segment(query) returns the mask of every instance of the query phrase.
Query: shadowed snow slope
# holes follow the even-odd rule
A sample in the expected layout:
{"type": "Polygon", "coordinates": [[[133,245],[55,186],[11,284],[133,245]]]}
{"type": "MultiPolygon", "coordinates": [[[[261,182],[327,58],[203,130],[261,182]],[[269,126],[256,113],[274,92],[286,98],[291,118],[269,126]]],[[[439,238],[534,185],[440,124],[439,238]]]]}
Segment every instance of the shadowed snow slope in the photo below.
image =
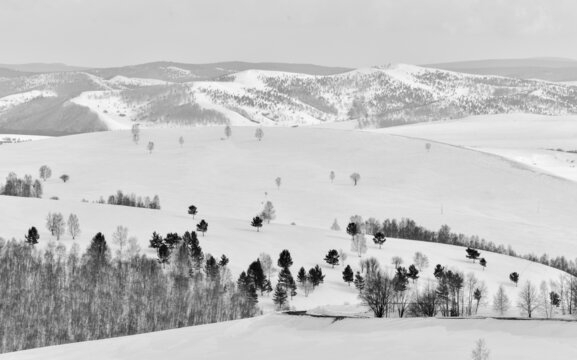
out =
{"type": "Polygon", "coordinates": [[[529,321],[416,319],[346,319],[335,322],[331,319],[292,317],[285,315],[269,315],[256,318],[126,337],[52,347],[0,355],[0,359],[26,360],[121,359],[134,359],[143,360],[167,357],[174,360],[195,358],[202,359],[306,359],[322,357],[328,359],[401,359],[405,360],[426,358],[431,360],[468,359],[478,338],[484,338],[490,351],[492,360],[508,359],[541,359],[545,356],[555,359],[574,359],[577,355],[577,344],[574,340],[577,323],[529,321]]]}

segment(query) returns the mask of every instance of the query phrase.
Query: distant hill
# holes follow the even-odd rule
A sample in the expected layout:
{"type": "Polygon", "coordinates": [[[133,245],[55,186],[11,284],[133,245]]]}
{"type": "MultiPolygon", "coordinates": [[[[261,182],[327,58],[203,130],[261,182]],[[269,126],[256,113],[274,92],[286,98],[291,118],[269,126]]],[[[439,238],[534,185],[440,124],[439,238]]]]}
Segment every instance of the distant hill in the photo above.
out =
{"type": "Polygon", "coordinates": [[[1,67],[1,64],[0,67],[0,78],[9,78],[27,75],[28,73],[18,71],[6,68],[1,67]]]}
{"type": "Polygon", "coordinates": [[[10,69],[16,71],[34,73],[62,72],[75,71],[79,71],[87,69],[86,67],[82,67],[72,66],[60,63],[28,63],[26,64],[0,64],[0,68],[10,69]]]}
{"type": "Polygon", "coordinates": [[[538,79],[557,82],[566,81],[573,81],[577,80],[577,60],[560,58],[529,58],[525,59],[497,59],[455,62],[432,64],[423,65],[432,68],[482,75],[493,75],[517,78],[522,79],[538,79]]]}
{"type": "MultiPolygon", "coordinates": [[[[52,135],[130,128],[136,121],[148,127],[163,126],[190,126],[223,124],[244,125],[314,125],[355,119],[362,127],[384,127],[402,124],[460,118],[472,115],[518,113],[549,115],[577,114],[577,85],[488,75],[477,75],[402,64],[352,70],[311,65],[266,63],[256,64],[237,62],[197,65],[168,62],[159,62],[117,68],[45,73],[22,73],[18,76],[0,77],[0,131],[52,135]]],[[[501,63],[493,63],[493,69],[500,69],[501,63]]]]}

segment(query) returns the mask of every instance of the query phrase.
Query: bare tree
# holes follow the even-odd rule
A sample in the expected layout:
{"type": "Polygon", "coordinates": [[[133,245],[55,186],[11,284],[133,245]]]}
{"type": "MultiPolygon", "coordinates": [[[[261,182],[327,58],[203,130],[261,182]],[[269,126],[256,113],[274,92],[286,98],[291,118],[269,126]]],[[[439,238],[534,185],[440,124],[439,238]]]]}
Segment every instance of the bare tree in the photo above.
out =
{"type": "Polygon", "coordinates": [[[431,148],[431,144],[430,143],[426,143],[425,146],[426,150],[429,152],[431,148]]]}
{"type": "Polygon", "coordinates": [[[80,227],[78,217],[74,214],[70,214],[67,222],[68,232],[72,237],[74,240],[80,233],[80,227]]]}
{"type": "Polygon", "coordinates": [[[39,174],[40,178],[44,181],[51,177],[52,173],[51,168],[46,165],[42,165],[39,170],[39,174]]]}
{"type": "Polygon", "coordinates": [[[339,249],[339,258],[340,258],[342,262],[342,266],[346,265],[345,264],[345,262],[348,256],[346,252],[343,251],[345,250],[339,249]]]}
{"type": "Polygon", "coordinates": [[[257,141],[261,141],[264,136],[264,132],[263,132],[262,128],[258,127],[260,128],[257,128],[255,132],[255,137],[259,140],[257,141]]]}
{"type": "Polygon", "coordinates": [[[353,181],[354,183],[354,185],[355,187],[360,179],[360,174],[359,174],[355,172],[350,175],[350,177],[353,181]]]}
{"type": "Polygon", "coordinates": [[[132,258],[136,257],[140,255],[141,249],[140,245],[138,244],[138,240],[136,237],[132,236],[128,239],[128,248],[127,246],[126,254],[127,258],[132,258]]]}
{"type": "Polygon", "coordinates": [[[337,220],[335,217],[333,224],[332,224],[330,229],[334,231],[339,231],[341,230],[339,225],[338,224],[337,220]]]}
{"type": "Polygon", "coordinates": [[[154,148],[154,142],[150,141],[149,142],[147,146],[147,150],[149,151],[149,154],[151,154],[154,148]]]}
{"type": "Polygon", "coordinates": [[[361,270],[361,273],[363,273],[367,279],[373,276],[380,271],[380,264],[378,260],[374,257],[369,257],[369,258],[362,260],[359,261],[359,265],[361,270]]]}
{"type": "Polygon", "coordinates": [[[274,271],[273,262],[271,256],[268,254],[264,252],[260,254],[258,258],[261,264],[263,271],[267,275],[270,280],[271,276],[271,275],[274,271]]]}
{"type": "Polygon", "coordinates": [[[366,284],[359,296],[361,299],[364,305],[368,306],[373,312],[375,317],[382,318],[388,310],[389,304],[393,295],[393,284],[390,278],[380,271],[370,278],[366,279],[366,284]]]}
{"type": "Polygon", "coordinates": [[[46,227],[50,231],[53,236],[56,236],[57,240],[59,240],[62,234],[63,235],[65,231],[65,224],[63,216],[61,213],[49,213],[47,217],[46,227]]]}
{"type": "Polygon", "coordinates": [[[232,131],[230,125],[226,125],[225,128],[224,133],[225,131],[225,137],[226,135],[227,139],[231,137],[232,133],[232,131]]]}
{"type": "Polygon", "coordinates": [[[490,352],[487,347],[486,343],[484,339],[478,339],[476,343],[476,345],[472,352],[472,360],[488,360],[489,358],[490,352]]]}
{"type": "Polygon", "coordinates": [[[403,260],[402,258],[398,256],[395,256],[391,258],[391,263],[394,267],[396,269],[403,264],[403,260]]]}
{"type": "Polygon", "coordinates": [[[421,272],[429,266],[429,262],[428,257],[424,254],[420,252],[416,252],[414,255],[413,260],[414,263],[421,272]]]}
{"type": "Polygon", "coordinates": [[[364,253],[368,252],[367,251],[367,249],[366,240],[364,234],[360,233],[362,234],[357,234],[352,237],[351,246],[351,251],[356,252],[360,258],[364,253]]]}
{"type": "Polygon", "coordinates": [[[118,247],[116,254],[119,261],[123,260],[125,256],[125,247],[127,246],[128,240],[128,230],[126,227],[119,225],[116,229],[112,236],[113,240],[113,243],[117,245],[118,247]]]}
{"type": "Polygon", "coordinates": [[[335,178],[335,176],[336,176],[334,171],[331,171],[329,177],[331,181],[332,184],[335,178]]]}
{"type": "Polygon", "coordinates": [[[502,285],[500,285],[498,289],[493,298],[493,310],[497,312],[502,316],[509,310],[510,306],[510,301],[502,285]]]}
{"type": "Polygon", "coordinates": [[[179,143],[181,147],[182,147],[184,143],[184,139],[183,136],[180,136],[179,139],[179,143]]]}
{"type": "Polygon", "coordinates": [[[540,302],[538,296],[537,291],[534,285],[530,281],[526,281],[525,285],[521,288],[518,301],[518,306],[523,314],[526,314],[530,319],[534,311],[540,307],[540,302]]]}
{"type": "Polygon", "coordinates": [[[140,129],[139,124],[133,124],[131,130],[132,138],[135,144],[139,144],[138,143],[140,139],[140,129]]]}
{"type": "Polygon", "coordinates": [[[281,177],[277,177],[275,180],[276,185],[278,190],[280,190],[281,181],[282,181],[281,177]]]}

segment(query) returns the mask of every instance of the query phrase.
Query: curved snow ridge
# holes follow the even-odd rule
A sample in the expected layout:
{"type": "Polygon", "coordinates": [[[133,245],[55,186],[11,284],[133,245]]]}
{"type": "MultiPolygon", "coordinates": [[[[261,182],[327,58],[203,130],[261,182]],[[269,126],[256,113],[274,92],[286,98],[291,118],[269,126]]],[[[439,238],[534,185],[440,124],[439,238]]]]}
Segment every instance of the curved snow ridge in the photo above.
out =
{"type": "Polygon", "coordinates": [[[15,94],[10,95],[0,98],[0,113],[5,111],[15,106],[26,103],[33,100],[40,98],[52,97],[56,97],[59,95],[55,92],[50,90],[33,90],[26,92],[15,94]]]}
{"type": "Polygon", "coordinates": [[[173,84],[172,82],[161,80],[156,79],[140,78],[129,77],[118,75],[108,80],[108,83],[112,84],[116,86],[138,87],[142,87],[164,85],[168,85],[173,84]]]}
{"type": "Polygon", "coordinates": [[[128,105],[124,103],[118,95],[119,91],[87,91],[82,93],[78,96],[69,100],[69,102],[88,108],[92,112],[96,114],[102,122],[106,125],[109,130],[115,130],[130,129],[132,125],[132,120],[134,116],[133,111],[128,105]]]}

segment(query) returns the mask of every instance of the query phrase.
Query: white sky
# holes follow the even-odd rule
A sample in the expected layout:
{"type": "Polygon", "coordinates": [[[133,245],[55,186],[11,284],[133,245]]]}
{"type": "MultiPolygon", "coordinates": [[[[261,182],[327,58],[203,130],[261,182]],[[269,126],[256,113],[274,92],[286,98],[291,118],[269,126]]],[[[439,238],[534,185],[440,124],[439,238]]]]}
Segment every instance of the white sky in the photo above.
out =
{"type": "Polygon", "coordinates": [[[234,60],[294,62],[357,67],[397,62],[420,64],[455,60],[530,57],[560,57],[577,58],[577,1],[573,0],[0,0],[0,63],[57,62],[85,66],[116,66],[163,60],[197,63],[234,60]]]}

